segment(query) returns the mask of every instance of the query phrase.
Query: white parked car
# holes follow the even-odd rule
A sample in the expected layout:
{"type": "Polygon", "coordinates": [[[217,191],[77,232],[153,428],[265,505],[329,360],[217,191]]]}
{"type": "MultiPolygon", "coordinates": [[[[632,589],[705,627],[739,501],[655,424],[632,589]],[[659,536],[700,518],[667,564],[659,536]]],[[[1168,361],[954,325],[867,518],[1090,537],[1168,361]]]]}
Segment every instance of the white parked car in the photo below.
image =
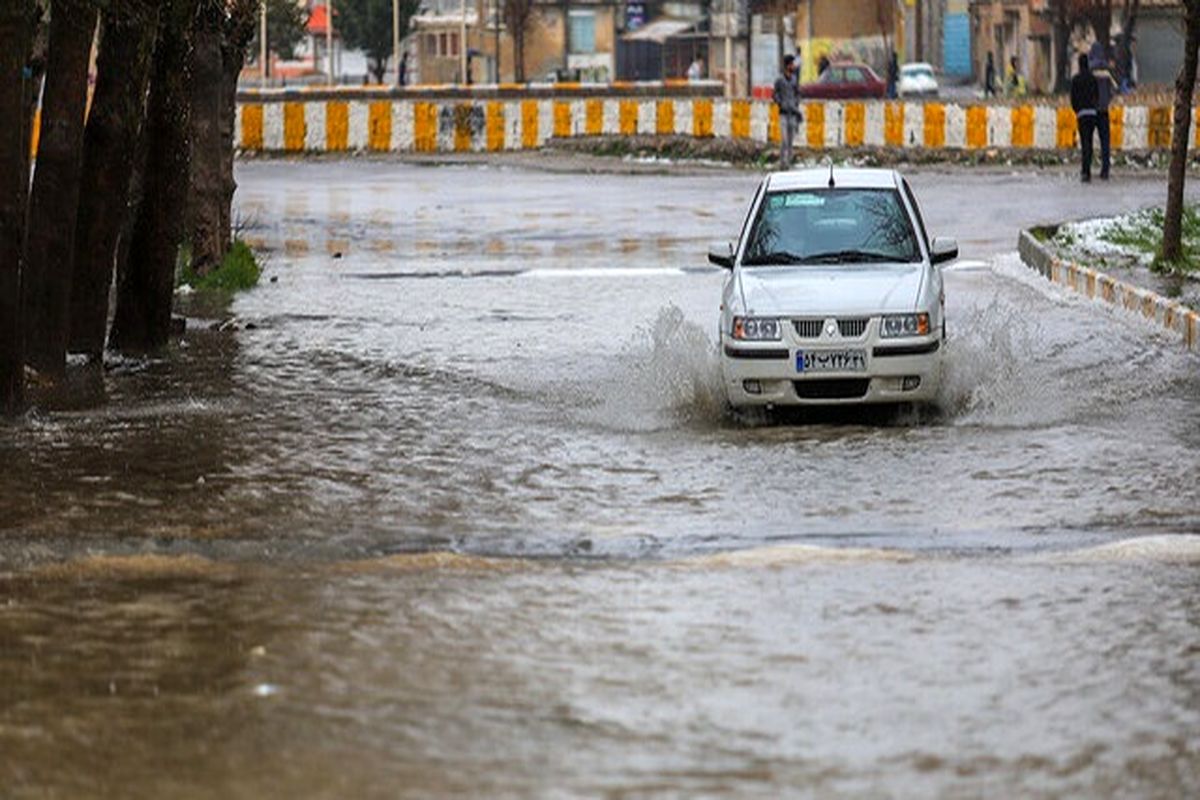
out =
{"type": "Polygon", "coordinates": [[[910,63],[901,65],[897,87],[898,94],[902,97],[937,97],[939,90],[939,86],[934,74],[933,67],[927,63],[910,63]]]}
{"type": "Polygon", "coordinates": [[[711,244],[708,260],[730,271],[723,288],[720,324],[720,359],[727,395],[733,407],[883,403],[929,403],[935,399],[941,374],[944,339],[944,291],[940,265],[957,258],[958,244],[950,238],[929,239],[916,199],[906,180],[893,170],[824,168],[772,173],[763,180],[752,201],[738,241],[711,244]]]}

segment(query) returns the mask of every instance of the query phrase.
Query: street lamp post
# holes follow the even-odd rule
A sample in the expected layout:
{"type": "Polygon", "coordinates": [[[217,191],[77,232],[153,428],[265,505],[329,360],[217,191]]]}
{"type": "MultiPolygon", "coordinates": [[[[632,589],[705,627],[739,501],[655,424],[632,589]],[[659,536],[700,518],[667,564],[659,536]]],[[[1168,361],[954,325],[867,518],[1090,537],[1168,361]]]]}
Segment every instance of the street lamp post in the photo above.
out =
{"type": "Polygon", "coordinates": [[[267,69],[268,50],[267,33],[267,5],[266,0],[263,0],[261,7],[260,54],[261,85],[266,88],[268,78],[267,69]]]}
{"type": "Polygon", "coordinates": [[[396,74],[395,84],[399,86],[400,80],[400,37],[399,33],[400,23],[400,15],[399,0],[393,0],[393,63],[396,74]]]}
{"type": "Polygon", "coordinates": [[[467,33],[467,4],[466,0],[461,0],[461,22],[459,46],[460,54],[461,82],[464,84],[469,84],[469,78],[467,73],[469,61],[468,60],[466,43],[467,33]]]}
{"type": "Polygon", "coordinates": [[[334,66],[333,43],[333,0],[326,0],[327,20],[326,40],[328,64],[328,81],[331,86],[334,84],[334,66]]]}

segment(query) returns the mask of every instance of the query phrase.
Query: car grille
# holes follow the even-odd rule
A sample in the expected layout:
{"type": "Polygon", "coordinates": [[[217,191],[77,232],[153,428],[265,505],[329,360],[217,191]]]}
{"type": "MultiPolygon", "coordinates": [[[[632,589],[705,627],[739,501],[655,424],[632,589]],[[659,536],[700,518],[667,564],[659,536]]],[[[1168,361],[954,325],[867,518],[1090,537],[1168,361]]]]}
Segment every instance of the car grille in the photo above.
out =
{"type": "MultiPolygon", "coordinates": [[[[798,337],[804,339],[814,339],[821,337],[825,322],[825,319],[794,319],[793,326],[798,337]]],[[[864,335],[869,321],[867,318],[849,318],[836,320],[840,335],[845,338],[858,338],[864,335]]]]}
{"type": "Polygon", "coordinates": [[[839,319],[837,322],[841,336],[847,338],[856,338],[860,337],[865,333],[869,319],[863,318],[853,318],[851,319],[839,319]]]}
{"type": "Polygon", "coordinates": [[[797,396],[802,399],[857,399],[865,396],[869,388],[870,378],[855,379],[814,379],[793,381],[797,396]]]}
{"type": "Polygon", "coordinates": [[[798,337],[803,338],[818,338],[821,334],[824,324],[824,319],[798,319],[793,321],[793,325],[798,337]]]}

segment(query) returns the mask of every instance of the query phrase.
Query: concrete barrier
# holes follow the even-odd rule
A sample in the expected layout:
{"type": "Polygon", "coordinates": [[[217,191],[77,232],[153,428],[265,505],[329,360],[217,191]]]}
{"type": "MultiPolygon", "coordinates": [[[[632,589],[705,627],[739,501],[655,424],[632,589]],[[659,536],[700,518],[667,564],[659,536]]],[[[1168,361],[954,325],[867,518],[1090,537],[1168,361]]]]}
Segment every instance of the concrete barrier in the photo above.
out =
{"type": "Polygon", "coordinates": [[[1028,231],[1022,231],[1019,236],[1018,249],[1024,263],[1050,281],[1093,299],[1140,315],[1162,328],[1180,336],[1188,350],[1200,350],[1200,314],[1183,304],[1164,297],[1154,292],[1114,278],[1097,270],[1060,259],[1051,250],[1028,231]]]}
{"type": "MultiPolygon", "coordinates": [[[[236,140],[243,152],[477,152],[530,149],[542,146],[548,139],[608,135],[672,135],[742,139],[768,144],[780,141],[778,111],[771,102],[695,96],[653,97],[606,97],[568,94],[551,97],[496,96],[492,98],[421,97],[400,99],[351,93],[315,99],[296,93],[243,94],[238,106],[236,140]]],[[[815,150],[838,148],[878,147],[960,151],[995,149],[1038,151],[1067,151],[1077,147],[1075,119],[1069,108],[1046,105],[978,106],[936,103],[831,101],[807,103],[797,145],[815,150]]],[[[1170,107],[1113,107],[1113,149],[1128,151],[1167,150],[1171,139],[1170,107]]],[[[1200,145],[1200,109],[1197,113],[1196,145],[1200,145]]]]}

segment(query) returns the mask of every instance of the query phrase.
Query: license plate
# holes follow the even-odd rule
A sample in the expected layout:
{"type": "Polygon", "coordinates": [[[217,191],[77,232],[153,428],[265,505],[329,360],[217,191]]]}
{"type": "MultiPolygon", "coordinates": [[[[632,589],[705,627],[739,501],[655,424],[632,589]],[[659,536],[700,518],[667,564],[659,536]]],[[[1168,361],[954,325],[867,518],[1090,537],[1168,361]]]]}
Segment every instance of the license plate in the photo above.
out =
{"type": "Polygon", "coordinates": [[[801,373],[816,372],[864,372],[867,367],[865,350],[859,349],[850,349],[846,350],[824,350],[796,351],[796,370],[801,373]]]}

